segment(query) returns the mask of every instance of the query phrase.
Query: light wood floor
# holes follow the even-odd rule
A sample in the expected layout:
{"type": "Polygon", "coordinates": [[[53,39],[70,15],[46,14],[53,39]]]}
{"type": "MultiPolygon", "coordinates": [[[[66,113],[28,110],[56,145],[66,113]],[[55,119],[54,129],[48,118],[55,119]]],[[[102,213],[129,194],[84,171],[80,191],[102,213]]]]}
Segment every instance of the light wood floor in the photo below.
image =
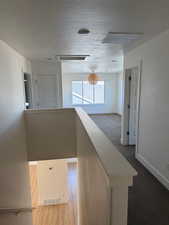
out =
{"type": "Polygon", "coordinates": [[[37,208],[33,211],[33,225],[77,225],[77,164],[75,163],[68,163],[68,175],[69,195],[69,200],[68,204],[65,204],[53,206],[38,206],[38,196],[37,175],[37,169],[36,165],[31,165],[30,168],[30,178],[31,188],[32,202],[32,206],[37,208]]]}

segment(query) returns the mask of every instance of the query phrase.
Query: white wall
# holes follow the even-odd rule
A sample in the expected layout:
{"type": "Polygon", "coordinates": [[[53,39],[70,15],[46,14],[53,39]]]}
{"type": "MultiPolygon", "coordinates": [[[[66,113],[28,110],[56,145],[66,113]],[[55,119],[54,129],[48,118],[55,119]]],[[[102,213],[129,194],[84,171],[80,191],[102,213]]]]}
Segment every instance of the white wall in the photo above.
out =
{"type": "Polygon", "coordinates": [[[59,159],[76,157],[76,148],[75,125],[75,117],[73,109],[59,109],[55,110],[31,110],[25,112],[27,137],[27,144],[28,160],[32,161],[52,159],[59,159]]]}
{"type": "MultiPolygon", "coordinates": [[[[101,73],[99,74],[98,74],[100,79],[105,81],[105,104],[87,105],[78,105],[81,107],[88,113],[92,114],[99,113],[118,113],[119,109],[118,108],[118,84],[119,74],[117,73],[101,73]]],[[[67,74],[68,73],[64,74],[63,74],[62,78],[63,94],[63,106],[66,107],[72,107],[72,81],[79,80],[87,80],[88,74],[84,73],[72,74],[73,73],[67,74]]]]}
{"type": "MultiPolygon", "coordinates": [[[[31,207],[30,191],[29,186],[29,179],[27,158],[25,136],[24,122],[23,118],[24,102],[23,72],[31,73],[30,68],[30,64],[25,59],[12,49],[6,44],[0,40],[0,154],[1,152],[0,161],[0,175],[1,179],[0,192],[0,207],[15,208],[20,208],[31,207]]],[[[24,225],[31,225],[31,213],[25,213],[17,216],[15,215],[0,215],[0,224],[7,225],[24,225]]]]}
{"type": "Polygon", "coordinates": [[[159,36],[126,54],[124,59],[125,63],[125,68],[129,68],[138,65],[141,59],[143,62],[142,70],[141,89],[140,110],[139,137],[138,151],[135,156],[169,189],[169,51],[168,47],[169,43],[169,31],[168,31],[159,35],[159,36]]]}

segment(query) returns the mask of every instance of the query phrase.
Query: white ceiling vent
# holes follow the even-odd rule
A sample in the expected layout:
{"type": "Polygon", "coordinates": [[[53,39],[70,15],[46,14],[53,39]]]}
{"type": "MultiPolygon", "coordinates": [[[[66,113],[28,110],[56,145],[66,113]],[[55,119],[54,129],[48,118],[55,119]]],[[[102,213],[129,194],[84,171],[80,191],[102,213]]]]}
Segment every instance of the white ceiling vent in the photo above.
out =
{"type": "Polygon", "coordinates": [[[118,44],[123,45],[131,42],[132,41],[140,40],[142,38],[143,34],[144,33],[123,33],[109,32],[103,40],[102,43],[109,44],[118,44]]]}
{"type": "Polygon", "coordinates": [[[61,60],[67,61],[78,60],[85,60],[87,56],[88,57],[90,55],[56,55],[55,58],[61,60]]]}

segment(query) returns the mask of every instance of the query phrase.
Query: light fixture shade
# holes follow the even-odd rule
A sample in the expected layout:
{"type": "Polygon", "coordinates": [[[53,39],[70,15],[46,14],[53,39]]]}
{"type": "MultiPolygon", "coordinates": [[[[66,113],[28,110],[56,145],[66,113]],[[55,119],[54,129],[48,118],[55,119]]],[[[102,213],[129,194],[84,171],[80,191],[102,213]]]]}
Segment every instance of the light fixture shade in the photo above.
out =
{"type": "Polygon", "coordinates": [[[90,75],[89,73],[88,79],[89,83],[93,85],[97,84],[97,83],[99,79],[100,78],[96,75],[98,74],[92,73],[90,75]]]}

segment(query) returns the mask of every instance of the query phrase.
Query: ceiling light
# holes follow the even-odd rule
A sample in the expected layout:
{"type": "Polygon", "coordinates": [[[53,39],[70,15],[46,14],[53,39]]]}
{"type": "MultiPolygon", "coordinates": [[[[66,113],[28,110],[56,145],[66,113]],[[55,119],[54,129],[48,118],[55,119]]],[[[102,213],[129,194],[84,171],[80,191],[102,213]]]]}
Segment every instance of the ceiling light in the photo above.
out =
{"type": "Polygon", "coordinates": [[[78,32],[78,34],[89,34],[91,32],[89,30],[85,28],[81,28],[78,32]]]}
{"type": "Polygon", "coordinates": [[[94,73],[90,73],[92,74],[89,74],[88,79],[89,83],[93,85],[97,84],[97,83],[99,79],[98,75],[94,73]]]}

